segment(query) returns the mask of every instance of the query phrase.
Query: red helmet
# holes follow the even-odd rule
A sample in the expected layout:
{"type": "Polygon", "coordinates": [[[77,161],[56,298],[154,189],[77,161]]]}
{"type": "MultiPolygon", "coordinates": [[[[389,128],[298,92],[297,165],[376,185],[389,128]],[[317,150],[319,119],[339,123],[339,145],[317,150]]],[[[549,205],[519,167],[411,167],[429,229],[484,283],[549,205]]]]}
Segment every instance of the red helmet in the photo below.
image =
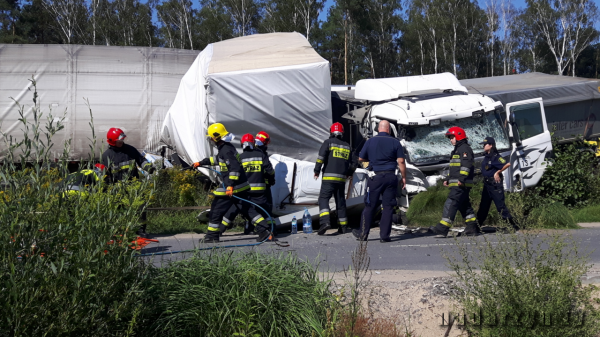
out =
{"type": "Polygon", "coordinates": [[[270,137],[266,132],[262,131],[260,131],[256,136],[256,141],[260,141],[262,144],[266,146],[267,145],[270,143],[270,137]]]}
{"type": "Polygon", "coordinates": [[[243,135],[241,139],[241,144],[242,148],[245,148],[249,146],[253,147],[254,145],[254,138],[250,133],[243,135]]]}
{"type": "Polygon", "coordinates": [[[114,146],[116,145],[116,141],[125,139],[126,136],[122,130],[118,128],[110,128],[107,133],[107,141],[109,145],[114,146]]]}
{"type": "Polygon", "coordinates": [[[454,126],[455,127],[451,127],[446,133],[446,137],[453,136],[455,137],[457,141],[459,141],[467,138],[465,131],[462,128],[454,126]]]}
{"type": "Polygon", "coordinates": [[[337,122],[333,124],[332,124],[330,128],[330,133],[342,133],[344,132],[343,125],[341,123],[337,122]]]}

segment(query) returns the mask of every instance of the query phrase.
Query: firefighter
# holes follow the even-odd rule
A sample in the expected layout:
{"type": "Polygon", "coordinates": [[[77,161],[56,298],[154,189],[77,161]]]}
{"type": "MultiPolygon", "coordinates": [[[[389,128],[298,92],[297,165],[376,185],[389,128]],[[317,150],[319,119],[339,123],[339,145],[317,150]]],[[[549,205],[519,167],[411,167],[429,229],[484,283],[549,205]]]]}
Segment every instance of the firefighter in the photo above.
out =
{"type": "MultiPolygon", "coordinates": [[[[144,170],[151,174],[156,170],[136,148],[124,142],[127,136],[120,128],[110,128],[107,134],[107,141],[110,147],[102,154],[102,163],[107,169],[108,182],[115,183],[128,179],[139,178],[138,165],[144,170]]],[[[147,214],[145,210],[140,215],[140,228],[136,233],[141,236],[146,236],[147,220],[147,214]]]]}
{"type": "Polygon", "coordinates": [[[497,150],[494,137],[486,137],[481,144],[484,145],[485,157],[481,164],[481,169],[484,184],[482,192],[481,203],[477,215],[478,222],[481,226],[487,218],[492,201],[493,201],[503,220],[507,221],[511,225],[515,231],[519,231],[519,227],[511,215],[505,204],[503,177],[502,172],[506,170],[511,165],[504,159],[503,159],[497,150]]]}
{"type": "MultiPolygon", "coordinates": [[[[245,134],[240,141],[243,152],[240,156],[241,163],[250,185],[250,191],[248,200],[256,204],[266,210],[268,206],[266,197],[267,185],[274,185],[274,170],[266,154],[255,147],[255,138],[250,134],[245,134]]],[[[238,205],[233,205],[225,215],[222,222],[221,233],[232,227],[233,221],[242,210],[238,205]]],[[[253,231],[253,225],[250,221],[244,231],[244,234],[248,234],[253,231]]],[[[259,209],[256,210],[267,220],[270,214],[266,214],[259,209]]],[[[251,217],[247,214],[243,214],[247,218],[251,217]]]]}
{"type": "MultiPolygon", "coordinates": [[[[268,146],[270,143],[270,138],[269,134],[264,131],[259,131],[255,137],[255,147],[262,151],[265,155],[268,160],[269,156],[267,152],[268,146]]],[[[266,211],[272,214],[273,204],[273,200],[271,188],[274,183],[274,179],[272,185],[267,181],[264,182],[267,184],[266,189],[266,194],[265,196],[267,200],[266,207],[266,211]]]]}
{"type": "Polygon", "coordinates": [[[96,164],[93,169],[84,169],[68,175],[59,185],[64,191],[62,195],[66,204],[67,212],[71,220],[75,220],[75,211],[77,208],[74,203],[76,203],[79,198],[88,198],[91,186],[95,186],[102,183],[105,177],[105,166],[101,164],[96,164]]]}
{"type": "Polygon", "coordinates": [[[237,152],[234,146],[230,143],[233,139],[234,135],[228,132],[223,124],[219,123],[215,123],[209,126],[207,136],[216,144],[219,153],[214,157],[206,158],[199,162],[193,164],[194,169],[200,166],[219,166],[223,185],[220,186],[213,192],[214,196],[211,206],[208,231],[203,240],[204,243],[218,243],[220,234],[220,225],[222,224],[224,216],[232,206],[237,205],[243,214],[248,214],[252,221],[256,225],[258,236],[257,243],[269,238],[271,234],[266,221],[262,215],[250,204],[239,199],[249,199],[249,191],[251,187],[248,182],[247,177],[240,163],[240,156],[237,152]],[[232,198],[235,194],[238,198],[232,198]]]}
{"type": "Polygon", "coordinates": [[[450,191],[444,206],[442,220],[434,227],[430,227],[429,231],[438,234],[434,237],[442,238],[446,237],[455,218],[456,213],[460,211],[466,223],[466,227],[464,234],[468,236],[479,235],[480,231],[475,214],[471,205],[469,197],[469,192],[473,186],[474,168],[473,163],[474,159],[474,155],[465,132],[462,128],[454,126],[450,128],[445,135],[450,141],[454,148],[451,155],[449,174],[444,182],[444,186],[450,186],[450,191]]]}
{"type": "Polygon", "coordinates": [[[86,189],[87,186],[92,186],[100,183],[105,177],[104,172],[106,167],[102,164],[96,164],[93,169],[85,169],[71,174],[60,184],[65,190],[62,195],[66,197],[73,196],[78,196],[87,197],[89,192],[86,189]]]}
{"type": "Polygon", "coordinates": [[[102,164],[106,166],[109,179],[112,183],[124,180],[124,179],[139,178],[139,176],[136,164],[149,173],[153,173],[155,169],[133,146],[124,143],[126,136],[124,132],[118,128],[110,128],[107,134],[107,141],[110,147],[102,154],[102,164]]]}
{"type": "Polygon", "coordinates": [[[349,233],[348,226],[348,221],[346,213],[345,186],[347,177],[352,175],[354,171],[351,164],[351,149],[348,143],[342,140],[343,132],[343,126],[339,123],[334,123],[330,128],[330,138],[324,141],[319,151],[314,170],[314,175],[315,181],[323,171],[322,183],[318,200],[319,206],[319,213],[320,227],[318,231],[318,235],[324,235],[327,230],[331,228],[330,221],[330,214],[329,201],[333,195],[336,205],[338,219],[340,226],[338,232],[342,234],[349,233]]]}

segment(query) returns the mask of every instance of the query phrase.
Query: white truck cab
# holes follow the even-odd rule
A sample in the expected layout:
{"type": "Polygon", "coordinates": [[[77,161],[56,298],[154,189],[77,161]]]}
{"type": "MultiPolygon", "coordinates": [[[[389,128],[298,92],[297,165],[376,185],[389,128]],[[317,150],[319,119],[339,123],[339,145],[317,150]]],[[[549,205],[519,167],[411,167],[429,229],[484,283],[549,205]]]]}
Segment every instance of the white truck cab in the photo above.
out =
{"type": "Polygon", "coordinates": [[[550,133],[546,123],[542,98],[510,103],[503,107],[502,103],[482,94],[469,94],[467,89],[450,73],[382,79],[370,79],[358,81],[354,90],[354,101],[362,101],[362,106],[349,111],[342,117],[357,126],[362,137],[369,138],[377,135],[377,125],[382,120],[388,120],[391,125],[391,132],[401,143],[405,149],[408,164],[407,193],[412,194],[423,191],[439,178],[449,166],[449,156],[453,147],[444,134],[451,126],[458,126],[464,129],[476,155],[476,171],[484,155],[483,146],[479,144],[486,137],[490,136],[495,138],[499,152],[511,162],[511,168],[505,172],[505,188],[511,191],[519,191],[526,187],[535,186],[546,168],[545,157],[552,149],[550,133]]]}

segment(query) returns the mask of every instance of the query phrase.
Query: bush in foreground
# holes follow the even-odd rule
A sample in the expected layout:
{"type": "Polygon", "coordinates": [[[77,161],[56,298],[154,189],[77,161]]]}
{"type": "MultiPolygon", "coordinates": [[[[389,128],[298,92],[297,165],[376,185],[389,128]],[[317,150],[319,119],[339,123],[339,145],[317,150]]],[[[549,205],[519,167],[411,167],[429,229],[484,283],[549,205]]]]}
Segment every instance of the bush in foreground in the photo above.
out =
{"type": "Polygon", "coordinates": [[[146,315],[145,321],[149,322],[147,334],[169,336],[310,336],[324,330],[333,298],[329,290],[330,282],[320,280],[317,269],[308,262],[301,261],[291,254],[274,255],[248,251],[226,252],[216,250],[182,261],[176,262],[155,271],[145,297],[150,300],[145,306],[153,310],[146,315]]]}
{"type": "Polygon", "coordinates": [[[446,252],[450,267],[457,274],[459,289],[453,295],[460,305],[462,311],[454,313],[459,320],[454,324],[463,325],[471,336],[596,336],[600,328],[598,312],[593,306],[591,293],[593,289],[582,285],[581,278],[588,270],[587,257],[583,256],[572,239],[566,239],[560,236],[553,236],[540,239],[534,234],[517,235],[517,234],[498,236],[498,242],[489,241],[484,235],[484,240],[456,240],[457,252],[446,252]]]}
{"type": "Polygon", "coordinates": [[[116,185],[104,192],[102,184],[87,187],[82,194],[72,196],[65,194],[65,187],[61,183],[67,172],[68,142],[58,163],[50,167],[53,135],[62,129],[64,119],[42,114],[35,90],[35,81],[31,80],[34,90],[34,104],[31,108],[31,120],[27,119],[24,107],[19,105],[20,119],[23,137],[17,140],[1,132],[3,144],[7,150],[0,169],[0,313],[0,336],[40,336],[127,335],[133,328],[132,323],[141,310],[139,298],[142,277],[145,271],[143,262],[135,258],[129,246],[138,221],[140,200],[149,194],[148,184],[142,181],[116,185]]]}

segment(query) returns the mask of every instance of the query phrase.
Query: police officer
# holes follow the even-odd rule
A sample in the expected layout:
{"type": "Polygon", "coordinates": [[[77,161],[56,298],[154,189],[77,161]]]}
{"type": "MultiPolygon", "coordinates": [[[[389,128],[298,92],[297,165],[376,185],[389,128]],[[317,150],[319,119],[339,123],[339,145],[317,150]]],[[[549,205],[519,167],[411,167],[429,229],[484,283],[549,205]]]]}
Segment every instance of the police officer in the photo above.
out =
{"type": "Polygon", "coordinates": [[[450,128],[446,134],[454,148],[451,155],[449,174],[444,182],[444,186],[450,186],[450,191],[444,206],[442,220],[434,227],[430,227],[429,231],[438,235],[434,237],[445,238],[447,235],[458,211],[460,211],[467,225],[464,234],[468,236],[474,235],[478,235],[480,231],[477,220],[470,202],[469,193],[473,186],[474,168],[473,163],[474,159],[474,155],[467,138],[465,131],[461,128],[456,126],[450,128]]]}
{"type": "Polygon", "coordinates": [[[208,232],[202,241],[205,243],[218,243],[220,234],[220,226],[227,211],[234,205],[238,205],[243,213],[249,215],[256,226],[258,235],[257,242],[263,241],[269,238],[270,234],[267,223],[262,215],[260,215],[252,205],[239,199],[232,197],[235,195],[242,199],[249,199],[248,192],[251,188],[246,175],[240,163],[240,156],[237,152],[234,146],[230,143],[233,139],[235,135],[229,133],[223,124],[219,123],[215,123],[209,126],[207,136],[216,144],[219,153],[214,157],[206,158],[199,162],[193,164],[194,169],[200,166],[219,166],[223,185],[220,186],[213,192],[214,198],[211,205],[208,232]]]}
{"type": "MultiPolygon", "coordinates": [[[[275,184],[274,175],[274,170],[266,154],[255,147],[255,138],[250,134],[245,134],[241,139],[241,145],[243,152],[240,156],[241,163],[250,185],[250,191],[248,200],[258,205],[265,210],[268,208],[267,203],[267,186],[275,184]]],[[[222,222],[221,233],[233,226],[233,221],[243,209],[237,205],[233,205],[224,216],[222,222]]],[[[248,234],[253,231],[253,226],[250,222],[245,229],[243,234],[248,234]]],[[[266,214],[259,208],[256,210],[267,220],[270,214],[266,214]]],[[[243,214],[249,218],[251,217],[247,214],[243,214]]]]}
{"type": "Polygon", "coordinates": [[[481,164],[481,170],[483,177],[484,186],[483,187],[481,201],[479,209],[477,213],[477,220],[481,226],[487,218],[492,201],[493,201],[503,220],[508,221],[516,232],[519,228],[510,213],[505,204],[504,188],[503,183],[503,177],[502,172],[511,165],[503,159],[497,150],[494,137],[486,137],[481,144],[484,145],[485,157],[481,164]]]}
{"type": "Polygon", "coordinates": [[[349,232],[347,228],[348,222],[346,211],[345,188],[346,178],[352,175],[354,170],[351,164],[351,149],[348,143],[341,139],[344,131],[342,123],[334,123],[330,128],[330,138],[324,141],[319,151],[314,170],[314,175],[315,181],[323,171],[322,183],[318,200],[320,212],[319,210],[320,227],[318,231],[318,235],[324,235],[327,230],[331,228],[330,221],[330,214],[329,201],[333,195],[336,204],[337,214],[340,227],[337,233],[344,234],[349,232]]]}
{"type": "Polygon", "coordinates": [[[381,204],[383,208],[380,223],[380,242],[390,242],[391,225],[396,199],[398,185],[398,181],[395,170],[398,166],[402,175],[402,179],[403,187],[406,183],[406,168],[403,148],[399,141],[389,134],[390,125],[388,121],[383,120],[379,122],[378,131],[378,135],[368,140],[363,147],[359,155],[361,162],[369,161],[369,165],[374,172],[374,176],[369,178],[367,182],[367,193],[365,196],[365,207],[362,214],[361,223],[361,229],[357,230],[353,230],[353,235],[359,240],[367,240],[373,218],[381,204]]]}
{"type": "MultiPolygon", "coordinates": [[[[268,147],[270,143],[270,137],[268,133],[264,131],[259,131],[255,137],[255,147],[263,152],[268,159],[270,154],[267,153],[268,147]]],[[[274,183],[274,179],[272,185],[267,181],[264,182],[267,184],[266,189],[266,193],[265,197],[267,198],[266,211],[272,214],[273,204],[273,200],[271,188],[274,183]]]]}
{"type": "Polygon", "coordinates": [[[140,166],[144,170],[150,173],[154,173],[154,168],[133,146],[124,143],[126,136],[124,132],[118,128],[110,128],[107,134],[107,141],[109,145],[108,149],[102,154],[102,164],[106,166],[109,179],[110,182],[116,182],[121,181],[127,178],[138,178],[139,176],[136,164],[140,166]]]}

